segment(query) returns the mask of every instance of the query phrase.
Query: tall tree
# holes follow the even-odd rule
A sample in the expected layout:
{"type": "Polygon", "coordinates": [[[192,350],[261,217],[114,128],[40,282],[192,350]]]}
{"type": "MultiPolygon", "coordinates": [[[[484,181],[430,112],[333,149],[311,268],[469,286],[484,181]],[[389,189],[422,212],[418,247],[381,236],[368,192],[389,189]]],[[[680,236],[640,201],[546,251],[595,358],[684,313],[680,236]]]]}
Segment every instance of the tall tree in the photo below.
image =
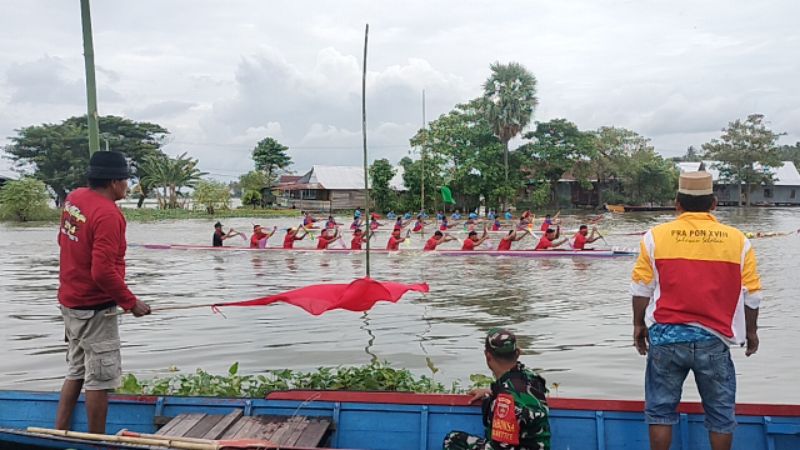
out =
{"type": "MultiPolygon", "coordinates": [[[[457,105],[453,110],[430,123],[427,129],[419,131],[411,140],[412,146],[422,146],[426,152],[426,163],[430,159],[433,165],[440,168],[441,176],[462,203],[467,200],[475,204],[481,195],[485,198],[488,206],[497,206],[502,199],[512,197],[521,185],[518,171],[514,171],[506,183],[503,165],[503,146],[500,141],[493,133],[492,127],[481,109],[482,99],[477,99],[465,104],[457,105]]],[[[466,207],[475,205],[462,204],[466,207]]]]}
{"type": "Polygon", "coordinates": [[[261,192],[264,188],[270,184],[268,177],[265,173],[259,170],[253,170],[239,177],[239,184],[243,197],[247,196],[250,201],[248,204],[253,205],[255,209],[256,204],[260,204],[262,199],[261,192]],[[258,199],[257,203],[251,202],[254,198],[258,199]],[[257,193],[259,195],[254,195],[253,193],[257,193]]]}
{"type": "Polygon", "coordinates": [[[631,130],[614,127],[602,127],[595,132],[595,154],[591,161],[590,169],[598,181],[598,204],[603,205],[608,200],[615,201],[623,199],[621,178],[629,174],[628,165],[632,156],[640,152],[653,150],[648,139],[631,130]]]}
{"type": "Polygon", "coordinates": [[[744,196],[748,207],[751,203],[750,194],[755,187],[764,183],[769,184],[773,182],[773,173],[770,169],[781,166],[781,156],[776,142],[783,133],[776,133],[769,129],[763,115],[759,114],[751,114],[744,120],[738,119],[729,123],[727,128],[723,129],[720,139],[713,139],[702,146],[708,158],[719,161],[718,167],[721,179],[739,187],[739,203],[740,207],[744,196]]]}
{"type": "Polygon", "coordinates": [[[784,145],[779,148],[779,156],[782,161],[792,161],[796,167],[800,168],[800,142],[798,142],[793,145],[784,145]]]}
{"type": "Polygon", "coordinates": [[[509,153],[508,144],[510,140],[516,136],[531,122],[535,108],[539,102],[536,96],[537,84],[535,76],[519,63],[513,62],[506,64],[496,62],[490,66],[492,73],[484,85],[484,103],[485,112],[495,134],[500,140],[504,148],[504,169],[505,181],[509,180],[509,153]]]}
{"type": "MultiPolygon", "coordinates": [[[[11,143],[4,148],[19,169],[30,169],[34,177],[44,182],[55,193],[57,204],[62,204],[68,192],[86,184],[85,174],[88,164],[87,120],[85,116],[69,118],[57,124],[46,124],[31,126],[16,130],[17,135],[11,138],[11,143]]],[[[147,156],[159,154],[163,154],[160,149],[169,131],[159,125],[146,122],[137,122],[117,116],[101,116],[99,120],[101,137],[108,141],[109,149],[122,152],[129,158],[134,181],[142,177],[141,166],[147,156]]]]}
{"type": "Polygon", "coordinates": [[[268,137],[258,142],[253,150],[252,155],[256,169],[264,172],[267,176],[267,187],[271,188],[275,181],[280,171],[290,166],[292,161],[287,152],[289,148],[281,144],[273,138],[268,137]]]}
{"type": "Polygon", "coordinates": [[[377,210],[387,212],[394,209],[396,201],[395,194],[390,187],[390,182],[395,174],[395,169],[387,159],[378,159],[370,166],[369,171],[371,190],[371,198],[374,203],[377,210]]]}
{"type": "Polygon", "coordinates": [[[186,152],[174,158],[162,154],[147,156],[141,167],[146,174],[142,178],[140,184],[156,192],[160,207],[166,209],[175,209],[181,206],[178,201],[178,197],[183,195],[181,189],[185,187],[193,188],[206,173],[198,169],[198,160],[188,157],[186,152]]]}
{"type": "Polygon", "coordinates": [[[531,172],[538,174],[548,182],[551,192],[551,201],[558,206],[558,200],[556,190],[559,181],[566,172],[571,172],[577,181],[585,185],[589,174],[589,162],[595,157],[595,140],[593,134],[580,131],[575,124],[565,119],[556,119],[546,122],[538,122],[535,129],[524,136],[532,141],[517,150],[530,156],[531,172]]]}
{"type": "Polygon", "coordinates": [[[635,149],[620,168],[620,178],[625,198],[629,204],[640,205],[649,203],[662,204],[674,200],[678,177],[678,172],[673,162],[662,157],[650,146],[635,149]]]}

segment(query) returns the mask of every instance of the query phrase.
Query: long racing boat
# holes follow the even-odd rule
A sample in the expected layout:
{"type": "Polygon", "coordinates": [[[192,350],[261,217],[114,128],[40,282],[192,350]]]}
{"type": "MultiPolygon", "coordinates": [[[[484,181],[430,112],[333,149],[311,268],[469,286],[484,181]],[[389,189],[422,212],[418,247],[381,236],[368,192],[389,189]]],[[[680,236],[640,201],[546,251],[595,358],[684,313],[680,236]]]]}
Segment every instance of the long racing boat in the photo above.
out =
{"type": "MultiPolygon", "coordinates": [[[[484,250],[464,251],[455,249],[439,250],[426,252],[418,248],[401,248],[400,250],[394,251],[383,249],[370,249],[371,254],[392,254],[401,255],[408,254],[417,256],[422,255],[453,257],[489,256],[498,257],[549,258],[603,258],[633,256],[639,252],[635,249],[629,248],[619,248],[584,250],[546,250],[542,251],[530,250],[510,250],[506,251],[490,250],[484,250]]],[[[129,246],[151,250],[203,251],[220,252],[250,252],[293,253],[300,252],[330,254],[362,254],[365,250],[354,250],[343,248],[332,248],[321,250],[310,248],[297,248],[287,249],[276,247],[257,248],[230,246],[219,247],[185,244],[129,244],[129,246]]]]}

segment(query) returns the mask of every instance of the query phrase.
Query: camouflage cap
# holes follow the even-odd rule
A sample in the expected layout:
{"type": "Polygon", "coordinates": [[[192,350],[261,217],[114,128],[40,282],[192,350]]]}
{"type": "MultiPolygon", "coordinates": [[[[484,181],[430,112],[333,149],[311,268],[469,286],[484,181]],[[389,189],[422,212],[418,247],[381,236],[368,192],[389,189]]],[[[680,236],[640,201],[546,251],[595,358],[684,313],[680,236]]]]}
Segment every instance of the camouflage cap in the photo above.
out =
{"type": "Polygon", "coordinates": [[[507,329],[501,328],[494,328],[488,331],[485,341],[485,349],[495,354],[502,355],[509,355],[514,353],[518,349],[515,334],[507,329]]]}

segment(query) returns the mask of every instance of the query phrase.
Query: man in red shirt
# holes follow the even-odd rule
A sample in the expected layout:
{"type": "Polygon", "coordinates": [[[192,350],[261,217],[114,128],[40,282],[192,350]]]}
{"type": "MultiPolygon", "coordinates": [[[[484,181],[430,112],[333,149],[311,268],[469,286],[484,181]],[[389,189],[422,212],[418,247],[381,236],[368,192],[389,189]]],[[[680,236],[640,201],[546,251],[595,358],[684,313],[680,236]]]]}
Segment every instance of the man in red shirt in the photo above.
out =
{"type": "Polygon", "coordinates": [[[365,235],[359,227],[353,232],[353,237],[351,241],[351,250],[362,250],[362,244],[365,244],[374,234],[368,231],[365,235]]]}
{"type": "Polygon", "coordinates": [[[437,246],[446,242],[448,242],[457,239],[450,235],[444,235],[441,231],[437,230],[432,237],[428,239],[423,249],[425,251],[431,251],[436,250],[437,246]]]}
{"type": "Polygon", "coordinates": [[[498,251],[510,251],[512,242],[518,241],[525,237],[526,234],[530,234],[530,230],[526,230],[520,234],[517,233],[517,230],[510,230],[506,236],[502,238],[497,248],[498,251]]]}
{"type": "Polygon", "coordinates": [[[552,250],[566,242],[568,238],[559,239],[560,233],[560,227],[554,228],[548,228],[544,236],[540,239],[535,248],[535,250],[539,251],[544,250],[552,250]]]}
{"type": "Polygon", "coordinates": [[[56,429],[69,430],[73,411],[81,391],[84,387],[89,433],[105,433],[108,400],[107,392],[120,386],[121,374],[120,341],[116,312],[117,306],[140,317],[150,313],[150,307],[135,296],[125,284],[126,221],[114,201],[127,197],[129,170],[125,157],[119,152],[97,152],[91,157],[87,174],[89,188],[79,188],[69,194],[64,204],[59,232],[60,261],[58,297],[65,326],[65,339],[68,343],[67,356],[68,370],[61,392],[55,423],[56,429]]]}
{"type": "Polygon", "coordinates": [[[317,247],[318,250],[327,250],[331,242],[335,242],[339,237],[339,231],[337,227],[332,235],[329,234],[329,230],[324,230],[321,234],[317,239],[318,242],[317,247]]]}
{"type": "Polygon", "coordinates": [[[588,234],[588,225],[581,225],[577,234],[574,236],[572,244],[573,249],[578,250],[584,250],[587,243],[592,243],[600,239],[599,233],[596,226],[593,227],[591,235],[588,234]]]}
{"type": "Polygon", "coordinates": [[[295,241],[304,239],[308,232],[303,227],[303,234],[298,237],[299,230],[295,228],[288,228],[285,236],[283,242],[283,249],[292,249],[295,241]]]}
{"type": "Polygon", "coordinates": [[[401,229],[395,229],[392,233],[387,244],[386,250],[395,251],[399,250],[399,244],[405,241],[408,237],[401,237],[401,229]]]}
{"type": "Polygon", "coordinates": [[[476,231],[470,231],[467,239],[465,239],[462,245],[462,251],[474,251],[475,247],[479,246],[488,239],[488,234],[485,228],[483,234],[479,239],[476,231]]]}
{"type": "Polygon", "coordinates": [[[265,248],[267,243],[268,239],[272,237],[278,228],[273,226],[273,230],[268,234],[264,232],[263,228],[259,225],[254,225],[253,234],[250,240],[250,248],[265,248]]]}

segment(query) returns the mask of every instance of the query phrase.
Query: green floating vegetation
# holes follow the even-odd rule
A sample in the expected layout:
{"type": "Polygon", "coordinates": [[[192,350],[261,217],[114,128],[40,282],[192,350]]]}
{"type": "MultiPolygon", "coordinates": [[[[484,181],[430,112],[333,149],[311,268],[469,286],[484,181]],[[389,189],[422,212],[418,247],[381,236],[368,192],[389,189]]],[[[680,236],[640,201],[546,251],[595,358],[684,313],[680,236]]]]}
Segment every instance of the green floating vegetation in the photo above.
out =
{"type": "MultiPolygon", "coordinates": [[[[122,386],[116,391],[121,394],[262,398],[269,392],[296,389],[372,391],[392,391],[422,393],[463,393],[467,391],[457,381],[447,386],[426,375],[416,376],[407,369],[392,368],[388,362],[374,362],[361,366],[320,367],[311,372],[303,372],[286,369],[282,370],[271,370],[259,375],[240,375],[238,362],[233,364],[225,375],[213,375],[201,369],[192,374],[177,374],[172,376],[142,380],[131,374],[124,375],[122,386]]],[[[492,379],[484,375],[475,374],[469,377],[473,384],[470,388],[488,386],[492,379]]]]}

